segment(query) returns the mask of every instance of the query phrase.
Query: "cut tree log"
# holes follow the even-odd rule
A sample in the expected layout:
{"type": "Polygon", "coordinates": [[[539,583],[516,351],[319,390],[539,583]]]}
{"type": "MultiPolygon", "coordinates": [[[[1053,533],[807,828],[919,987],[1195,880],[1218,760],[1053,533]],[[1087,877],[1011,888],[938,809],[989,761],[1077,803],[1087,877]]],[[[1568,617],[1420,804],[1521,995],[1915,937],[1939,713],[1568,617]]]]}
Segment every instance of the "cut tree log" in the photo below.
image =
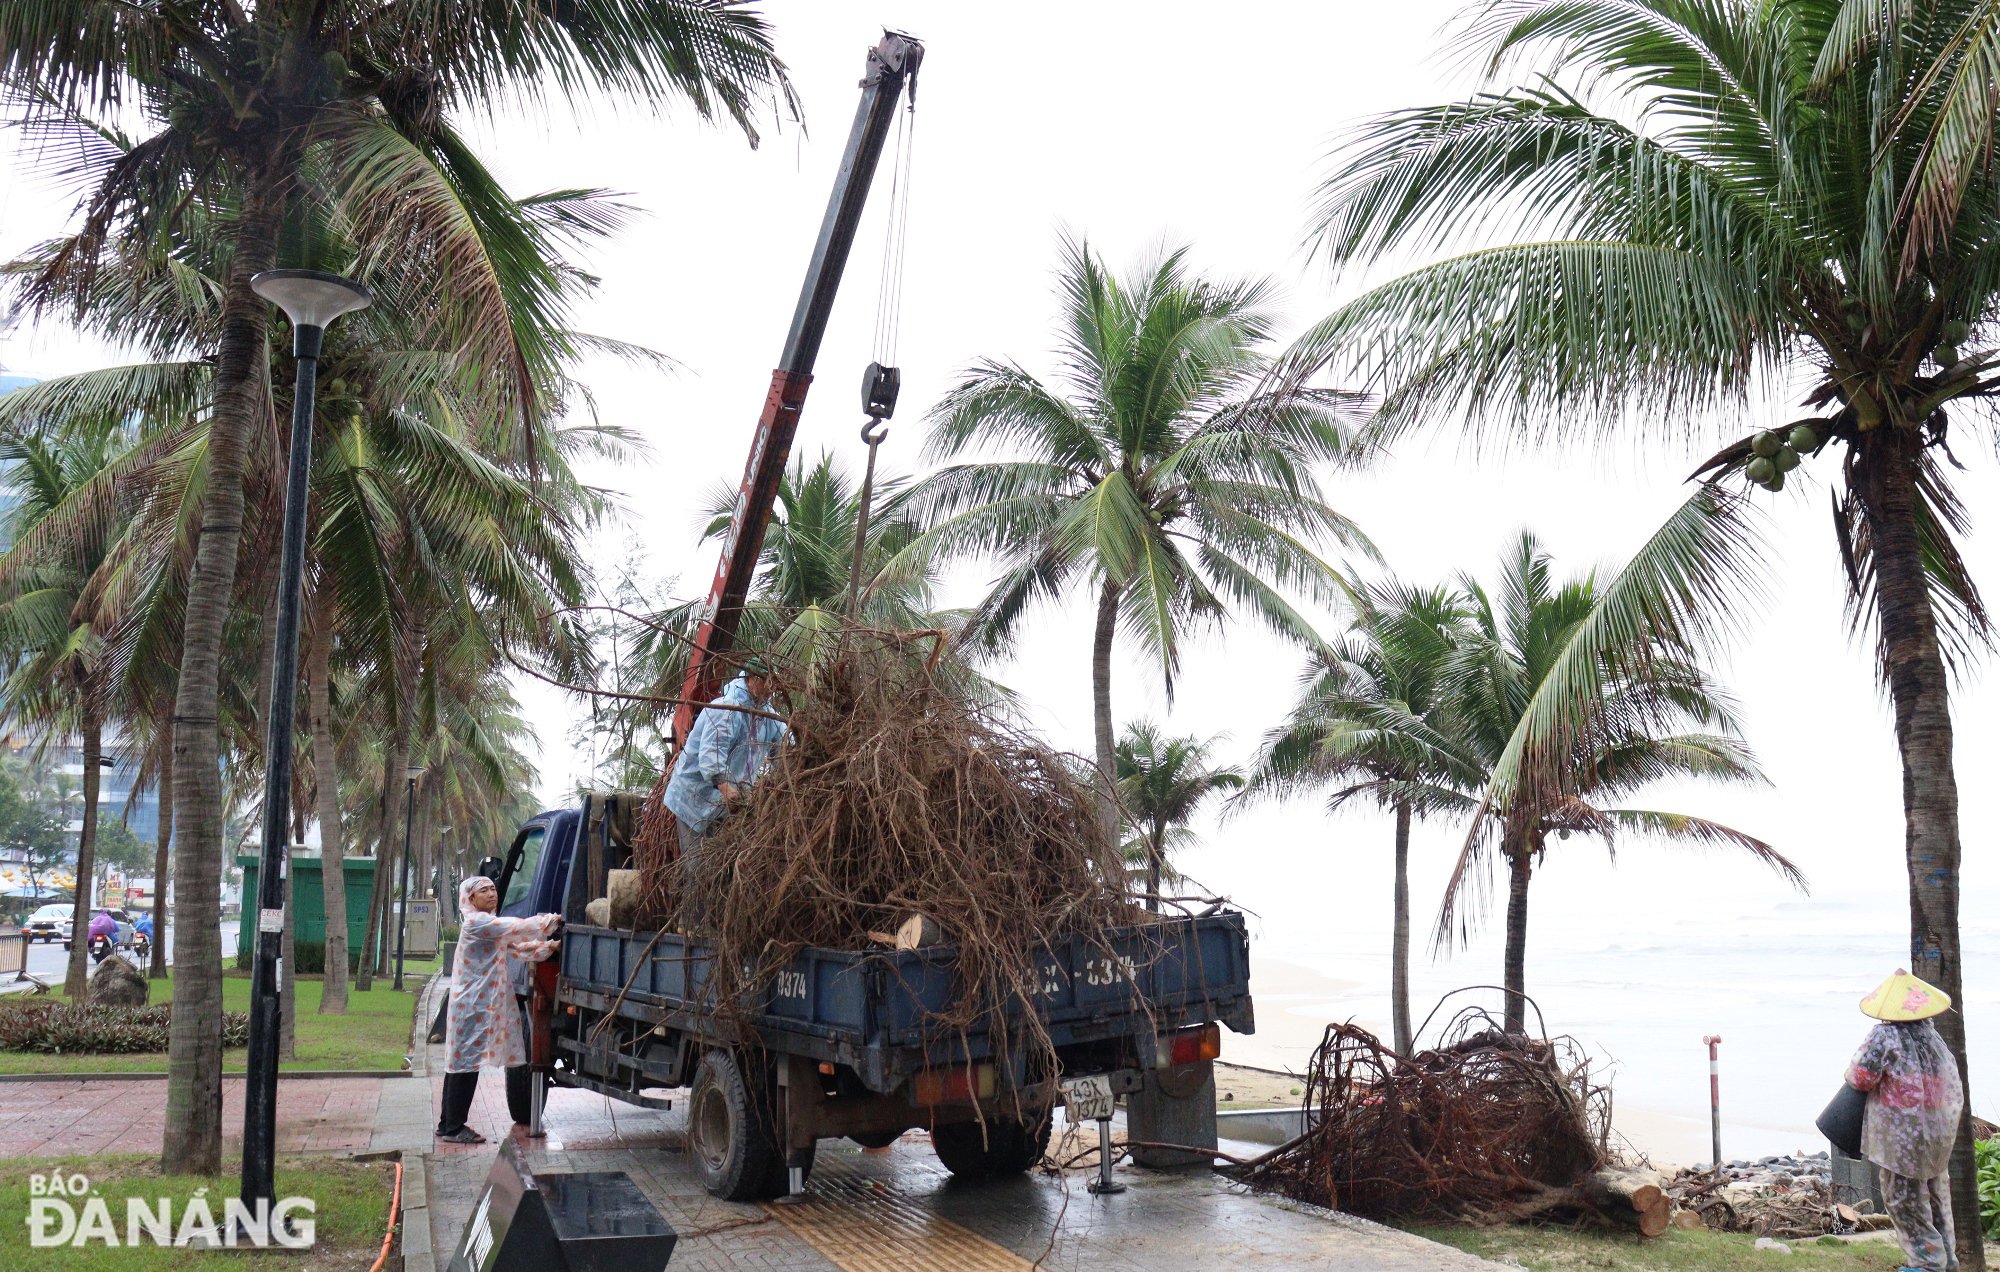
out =
{"type": "Polygon", "coordinates": [[[1638,1231],[1642,1237],[1658,1237],[1666,1231],[1672,1219],[1672,1204],[1660,1184],[1659,1177],[1650,1172],[1605,1169],[1588,1176],[1578,1184],[1576,1190],[1586,1207],[1614,1225],[1638,1231]]]}
{"type": "Polygon", "coordinates": [[[632,929],[643,898],[640,871],[614,869],[607,872],[608,927],[632,929]]]}
{"type": "Polygon", "coordinates": [[[1621,1209],[1636,1212],[1646,1211],[1655,1207],[1665,1196],[1659,1177],[1651,1172],[1604,1169],[1586,1177],[1579,1186],[1594,1208],[1609,1211],[1621,1209]]]}
{"type": "Polygon", "coordinates": [[[1642,1237],[1651,1238],[1660,1236],[1669,1228],[1672,1216],[1670,1202],[1663,1196],[1653,1206],[1639,1210],[1633,1210],[1620,1208],[1596,1211],[1619,1226],[1636,1230],[1642,1237]]]}

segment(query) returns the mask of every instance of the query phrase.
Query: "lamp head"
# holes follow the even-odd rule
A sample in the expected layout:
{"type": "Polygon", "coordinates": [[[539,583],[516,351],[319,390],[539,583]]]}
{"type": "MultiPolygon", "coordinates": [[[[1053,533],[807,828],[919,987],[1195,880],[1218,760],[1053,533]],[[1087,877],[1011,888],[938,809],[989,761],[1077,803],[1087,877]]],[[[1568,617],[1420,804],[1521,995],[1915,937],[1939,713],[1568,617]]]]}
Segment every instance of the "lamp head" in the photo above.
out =
{"type": "Polygon", "coordinates": [[[309,353],[303,346],[302,331],[308,327],[322,332],[333,320],[344,314],[365,308],[373,302],[372,294],[365,286],[334,274],[304,269],[280,269],[259,272],[251,278],[252,290],[284,311],[294,328],[295,350],[303,356],[317,356],[317,337],[312,340],[309,353]]]}
{"type": "Polygon", "coordinates": [[[406,779],[413,782],[423,776],[426,771],[425,767],[417,765],[412,765],[406,768],[406,779]]]}

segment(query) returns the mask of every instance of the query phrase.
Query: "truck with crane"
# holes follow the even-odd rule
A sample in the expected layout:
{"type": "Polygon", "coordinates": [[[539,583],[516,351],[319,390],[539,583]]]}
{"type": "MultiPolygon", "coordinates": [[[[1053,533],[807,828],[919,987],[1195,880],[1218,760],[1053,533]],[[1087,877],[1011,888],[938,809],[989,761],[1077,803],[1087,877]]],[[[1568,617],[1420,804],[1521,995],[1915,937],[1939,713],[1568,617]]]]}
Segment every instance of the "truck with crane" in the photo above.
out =
{"type": "MultiPolygon", "coordinates": [[[[583,1089],[642,1106],[666,1107],[662,1092],[686,1087],[690,1162],[707,1191],[742,1201],[802,1190],[820,1140],[840,1137],[882,1147],[913,1127],[927,1129],[939,1158],[956,1176],[979,1177],[1025,1172],[1044,1156],[1056,1102],[1076,1121],[1095,1119],[1105,1140],[1116,1100],[1125,1099],[1136,1156],[1152,1165],[1206,1164],[1215,1142],[1214,1067],[1222,1025],[1242,1034],[1254,1029],[1244,916],[1216,905],[1200,915],[1158,916],[1042,952],[1036,1001],[1007,1004],[1008,1012],[1038,1012],[1059,1071],[1048,1073],[979,1030],[942,1031],[926,1025],[953,996],[953,947],[803,951],[725,1014],[705,991],[708,952],[699,935],[592,925],[585,907],[605,892],[610,871],[631,866],[645,794],[598,791],[571,808],[542,813],[521,827],[505,854],[481,865],[499,883],[503,914],[560,913],[565,921],[559,959],[537,966],[527,1000],[534,1116],[549,1084],[583,1089]]],[[[781,355],[753,439],[736,509],[694,645],[674,722],[678,742],[720,685],[844,267],[900,103],[913,97],[923,44],[891,31],[869,53],[860,102],[781,355]]],[[[864,376],[863,410],[876,425],[893,411],[899,372],[877,363],[864,376]]],[[[1116,1192],[1106,1154],[1100,1182],[1116,1192]]]]}

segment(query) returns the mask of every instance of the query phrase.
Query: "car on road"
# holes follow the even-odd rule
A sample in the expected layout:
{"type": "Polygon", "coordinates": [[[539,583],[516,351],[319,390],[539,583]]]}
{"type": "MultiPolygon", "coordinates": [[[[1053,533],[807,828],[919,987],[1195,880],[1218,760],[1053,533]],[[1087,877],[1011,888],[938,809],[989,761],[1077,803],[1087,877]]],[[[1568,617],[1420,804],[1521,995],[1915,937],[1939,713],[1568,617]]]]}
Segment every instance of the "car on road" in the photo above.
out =
{"type": "Polygon", "coordinates": [[[48,904],[38,908],[28,920],[25,927],[30,943],[36,940],[60,941],[67,947],[73,934],[72,904],[48,904]]]}

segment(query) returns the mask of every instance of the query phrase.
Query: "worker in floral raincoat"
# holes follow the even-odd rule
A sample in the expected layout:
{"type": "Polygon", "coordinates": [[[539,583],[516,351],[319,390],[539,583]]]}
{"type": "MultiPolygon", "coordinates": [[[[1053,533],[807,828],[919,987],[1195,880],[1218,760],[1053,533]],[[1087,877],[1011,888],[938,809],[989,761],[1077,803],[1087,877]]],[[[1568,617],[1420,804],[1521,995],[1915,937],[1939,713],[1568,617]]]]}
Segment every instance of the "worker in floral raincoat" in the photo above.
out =
{"type": "Polygon", "coordinates": [[[516,1066],[528,1062],[521,1013],[510,982],[509,965],[513,960],[540,961],[554,951],[556,943],[547,938],[561,920],[558,915],[544,914],[526,918],[505,918],[497,915],[499,899],[495,883],[482,875],[463,880],[459,890],[461,920],[446,1027],[446,1072],[437,1137],[452,1143],[481,1143],[485,1138],[466,1125],[481,1068],[516,1066]]]}
{"type": "Polygon", "coordinates": [[[1901,969],[1862,1001],[1861,1011],[1881,1022],[1868,1034],[1847,1073],[1848,1085],[1867,1093],[1861,1140],[1862,1155],[1879,1166],[1883,1198],[1905,1252],[1904,1272],[1948,1272],[1957,1266],[1948,1166],[1964,1102],[1964,1090],[1957,1064],[1931,1020],[1951,1007],[1948,995],[1901,969]]]}
{"type": "Polygon", "coordinates": [[[696,916],[691,900],[699,894],[703,840],[743,797],[786,737],[787,726],[772,713],[768,669],[761,659],[751,658],[740,675],[698,717],[676,761],[662,800],[677,820],[681,864],[681,922],[691,928],[696,916]]]}

